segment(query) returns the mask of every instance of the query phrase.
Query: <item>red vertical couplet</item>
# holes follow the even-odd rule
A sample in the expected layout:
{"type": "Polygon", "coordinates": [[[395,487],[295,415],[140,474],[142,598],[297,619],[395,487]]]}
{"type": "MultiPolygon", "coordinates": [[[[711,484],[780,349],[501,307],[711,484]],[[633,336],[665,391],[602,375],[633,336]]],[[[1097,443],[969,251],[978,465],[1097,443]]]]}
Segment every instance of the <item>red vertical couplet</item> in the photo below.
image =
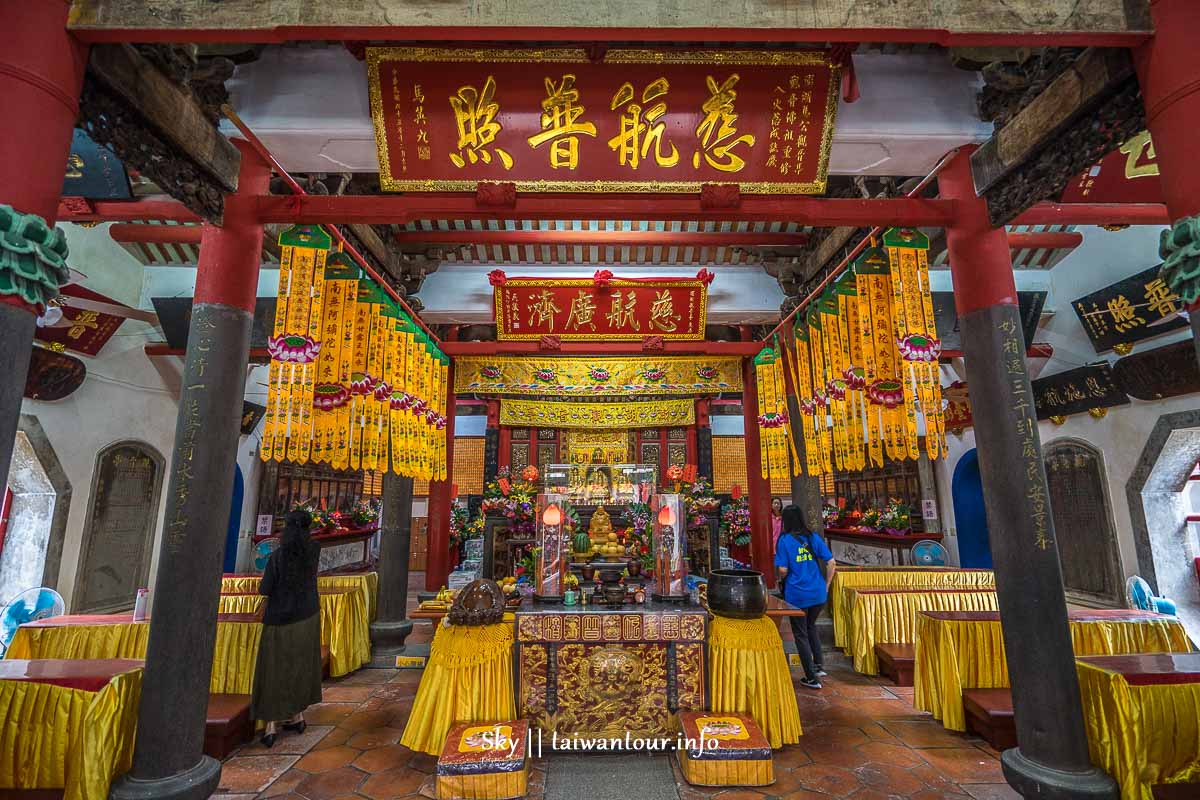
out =
{"type": "Polygon", "coordinates": [[[249,143],[236,138],[232,141],[241,153],[238,192],[226,195],[222,226],[204,225],[197,271],[194,304],[222,304],[254,313],[263,240],[263,226],[257,222],[255,207],[257,197],[268,193],[271,169],[249,143]]]}
{"type": "Polygon", "coordinates": [[[752,358],[745,358],[743,362],[743,393],[744,437],[746,453],[747,482],[751,532],[751,557],[754,568],[762,572],[767,585],[772,588],[775,583],[773,563],[774,555],[771,548],[770,511],[770,485],[762,475],[762,457],[758,421],[759,413],[754,362],[752,358]]]}
{"type": "Polygon", "coordinates": [[[1200,27],[1200,4],[1192,0],[1152,0],[1150,7],[1155,33],[1153,38],[1134,52],[1134,60],[1142,91],[1147,121],[1160,171],[1162,189],[1171,222],[1200,213],[1200,161],[1195,154],[1196,131],[1200,126],[1200,62],[1195,51],[1195,33],[1200,27]]]}
{"type": "Polygon", "coordinates": [[[70,3],[65,0],[42,0],[33,3],[20,0],[0,0],[0,103],[7,120],[3,135],[3,154],[0,158],[0,203],[10,205],[20,212],[40,215],[51,227],[55,223],[73,131],[78,114],[78,103],[87,57],[87,48],[74,40],[65,27],[70,3]]]}
{"type": "Polygon", "coordinates": [[[446,451],[445,480],[430,481],[428,517],[428,558],[425,578],[426,590],[435,591],[446,584],[450,568],[449,538],[450,508],[453,498],[453,461],[456,401],[453,389],[455,365],[452,359],[448,369],[448,394],[446,404],[446,451]]]}
{"type": "Polygon", "coordinates": [[[946,229],[947,240],[957,313],[960,319],[971,312],[997,305],[1017,305],[1018,299],[1011,264],[1011,254],[1005,229],[990,226],[986,201],[976,195],[969,158],[976,146],[964,146],[938,176],[941,197],[956,201],[956,223],[946,229]]]}

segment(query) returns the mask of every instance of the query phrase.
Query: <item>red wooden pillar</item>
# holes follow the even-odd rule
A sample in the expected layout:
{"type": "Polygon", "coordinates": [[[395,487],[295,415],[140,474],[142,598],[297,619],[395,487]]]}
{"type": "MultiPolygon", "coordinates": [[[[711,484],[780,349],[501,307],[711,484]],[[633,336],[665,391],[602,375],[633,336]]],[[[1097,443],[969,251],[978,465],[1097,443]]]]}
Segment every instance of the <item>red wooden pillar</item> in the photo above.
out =
{"type": "Polygon", "coordinates": [[[966,366],[985,503],[989,523],[1001,624],[1012,691],[1018,746],[1001,754],[1005,778],[1023,797],[1070,798],[1116,798],[1113,781],[1090,763],[1062,580],[1023,337],[1009,246],[1004,229],[990,226],[986,201],[976,196],[969,160],[973,147],[966,147],[948,164],[938,179],[942,197],[956,201],[956,220],[946,234],[966,366]]]}
{"type": "Polygon", "coordinates": [[[745,358],[743,362],[743,393],[744,439],[746,454],[747,492],[750,514],[751,536],[751,558],[753,567],[762,572],[768,586],[773,587],[775,583],[771,542],[770,507],[771,500],[769,482],[761,475],[762,457],[758,422],[759,412],[756,387],[755,366],[752,358],[745,358]]]}
{"type": "MultiPolygon", "coordinates": [[[[0,108],[4,109],[6,123],[0,138],[0,205],[10,206],[17,215],[34,215],[53,229],[76,117],[87,53],[66,31],[68,0],[44,0],[34,3],[17,0],[0,0],[0,108]]],[[[0,295],[0,491],[6,486],[39,308],[16,294],[0,295]]],[[[32,241],[44,232],[36,220],[23,221],[17,216],[0,225],[0,254],[27,260],[32,241]]]]}
{"type": "Polygon", "coordinates": [[[1200,4],[1192,0],[1153,0],[1150,5],[1155,33],[1154,38],[1133,53],[1143,95],[1147,121],[1160,171],[1160,178],[1169,218],[1173,226],[1168,246],[1159,253],[1165,263],[1163,276],[1192,312],[1190,319],[1197,350],[1200,355],[1200,281],[1183,279],[1177,266],[1190,261],[1190,271],[1194,271],[1196,258],[1182,259],[1180,250],[1200,244],[1200,160],[1195,157],[1196,130],[1200,123],[1200,62],[1195,53],[1195,33],[1200,23],[1200,4]]]}
{"type": "Polygon", "coordinates": [[[450,569],[449,537],[450,509],[453,498],[453,459],[456,404],[456,397],[453,390],[455,365],[452,359],[448,369],[447,424],[445,429],[446,439],[446,479],[431,482],[429,486],[428,513],[428,557],[425,581],[426,591],[435,591],[445,585],[450,569]]]}

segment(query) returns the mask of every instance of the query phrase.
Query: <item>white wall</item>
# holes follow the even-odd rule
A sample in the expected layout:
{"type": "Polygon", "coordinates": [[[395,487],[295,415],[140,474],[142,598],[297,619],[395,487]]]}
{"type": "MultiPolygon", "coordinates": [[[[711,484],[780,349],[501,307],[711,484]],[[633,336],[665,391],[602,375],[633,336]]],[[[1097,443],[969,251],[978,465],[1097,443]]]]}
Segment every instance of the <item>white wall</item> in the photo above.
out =
{"type": "MultiPolygon", "coordinates": [[[[1096,354],[1070,303],[1077,298],[1159,264],[1158,239],[1161,227],[1135,227],[1113,233],[1097,227],[1083,227],[1084,243],[1049,272],[1049,291],[1046,309],[1056,313],[1044,319],[1035,340],[1052,344],[1055,352],[1038,375],[1043,377],[1100,360],[1116,361],[1115,353],[1096,354]]],[[[1095,419],[1086,413],[1070,416],[1062,426],[1048,421],[1039,422],[1039,433],[1043,446],[1061,437],[1085,440],[1102,452],[1124,577],[1137,573],[1138,567],[1125,488],[1153,428],[1161,415],[1200,407],[1200,395],[1188,395],[1150,403],[1131,398],[1131,405],[1111,408],[1103,419],[1095,419]]],[[[973,431],[969,429],[959,436],[947,433],[948,457],[937,464],[939,502],[952,554],[957,557],[957,533],[951,497],[951,480],[959,458],[975,446],[973,431]]],[[[1136,344],[1134,352],[1146,351],[1190,336],[1186,329],[1136,344]]],[[[943,384],[954,379],[943,373],[943,384]]],[[[1018,273],[1019,283],[1025,281],[1024,273],[1018,273]]]]}

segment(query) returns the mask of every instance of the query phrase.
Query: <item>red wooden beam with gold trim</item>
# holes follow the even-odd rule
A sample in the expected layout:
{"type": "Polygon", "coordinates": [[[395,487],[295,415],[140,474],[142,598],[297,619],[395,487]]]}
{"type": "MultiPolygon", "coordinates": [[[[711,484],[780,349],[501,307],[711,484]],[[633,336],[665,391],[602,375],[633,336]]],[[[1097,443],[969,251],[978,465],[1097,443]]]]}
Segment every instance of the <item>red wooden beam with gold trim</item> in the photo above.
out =
{"type": "Polygon", "coordinates": [[[519,246],[527,245],[707,247],[754,246],[796,247],[805,245],[810,238],[806,233],[752,232],[702,232],[575,230],[445,230],[427,231],[398,231],[393,238],[399,243],[519,246]]]}
{"type": "Polygon", "coordinates": [[[559,349],[542,349],[540,342],[465,342],[443,341],[440,349],[451,357],[532,354],[547,356],[566,355],[618,355],[654,357],[660,355],[701,355],[754,357],[762,348],[762,344],[754,342],[663,342],[662,349],[646,350],[641,342],[564,342],[559,344],[559,349]]]}

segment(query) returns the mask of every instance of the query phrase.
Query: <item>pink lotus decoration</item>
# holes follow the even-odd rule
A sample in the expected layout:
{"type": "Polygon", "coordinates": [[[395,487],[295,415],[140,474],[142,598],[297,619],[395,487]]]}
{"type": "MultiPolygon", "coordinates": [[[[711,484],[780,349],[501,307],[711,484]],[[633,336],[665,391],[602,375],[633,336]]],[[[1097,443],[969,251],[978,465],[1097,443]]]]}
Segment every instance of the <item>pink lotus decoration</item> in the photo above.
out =
{"type": "Polygon", "coordinates": [[[496,269],[488,273],[488,279],[491,286],[496,287],[503,287],[507,281],[507,277],[504,271],[500,269],[496,269]]]}
{"type": "Polygon", "coordinates": [[[343,385],[336,383],[325,383],[314,386],[313,406],[319,410],[330,411],[345,405],[350,400],[350,392],[343,385]]]}
{"type": "Polygon", "coordinates": [[[665,370],[660,367],[654,366],[652,367],[648,367],[643,370],[643,378],[649,382],[661,382],[666,376],[665,370]]]}
{"type": "Polygon", "coordinates": [[[711,381],[717,377],[717,371],[715,367],[706,365],[697,366],[696,371],[697,375],[702,379],[706,381],[711,381]]]}
{"type": "Polygon", "coordinates": [[[291,334],[284,334],[273,338],[268,341],[268,352],[273,360],[289,363],[305,364],[314,362],[318,357],[321,347],[321,343],[315,341],[307,335],[291,334]]]}
{"type": "Polygon", "coordinates": [[[490,380],[494,380],[500,378],[502,374],[501,366],[493,365],[486,365],[480,369],[480,374],[481,376],[490,380]]]}
{"type": "Polygon", "coordinates": [[[362,372],[353,372],[351,376],[350,391],[352,395],[361,396],[371,394],[375,387],[376,379],[368,373],[362,372]]]}
{"type": "Polygon", "coordinates": [[[846,382],[840,379],[830,379],[827,383],[827,397],[834,400],[844,400],[847,386],[846,382]]]}
{"type": "Polygon", "coordinates": [[[903,385],[896,381],[880,379],[874,382],[867,390],[867,396],[872,403],[890,409],[895,408],[904,403],[903,385]]]}
{"type": "Polygon", "coordinates": [[[846,388],[858,391],[865,389],[866,385],[866,379],[864,367],[850,366],[844,370],[843,374],[845,379],[846,388]]]}
{"type": "Polygon", "coordinates": [[[904,360],[912,362],[932,362],[937,360],[941,351],[941,343],[936,339],[920,334],[910,334],[901,339],[897,340],[898,349],[904,360]]]}
{"type": "Polygon", "coordinates": [[[769,429],[782,427],[789,421],[786,412],[781,413],[769,412],[759,416],[758,421],[760,427],[769,429]]]}
{"type": "Polygon", "coordinates": [[[434,424],[436,430],[444,430],[447,425],[447,419],[444,415],[438,414],[436,417],[434,424]]]}
{"type": "Polygon", "coordinates": [[[410,393],[393,391],[390,400],[390,406],[392,410],[406,410],[411,407],[414,399],[410,393]]]}
{"type": "Polygon", "coordinates": [[[827,396],[819,390],[815,390],[813,398],[814,413],[816,408],[824,408],[828,405],[827,396]]]}
{"type": "Polygon", "coordinates": [[[611,374],[607,369],[600,367],[592,367],[589,371],[589,377],[594,381],[599,383],[607,381],[611,378],[611,374]]]}
{"type": "Polygon", "coordinates": [[[815,408],[813,400],[805,398],[800,400],[800,405],[802,413],[807,416],[812,416],[814,412],[815,408]]]}
{"type": "Polygon", "coordinates": [[[427,401],[421,398],[414,397],[412,404],[410,406],[412,413],[417,416],[422,416],[427,408],[427,401]]]}
{"type": "Polygon", "coordinates": [[[544,367],[537,370],[534,374],[534,378],[540,382],[547,383],[553,383],[556,379],[556,374],[554,370],[549,368],[544,367]]]}
{"type": "Polygon", "coordinates": [[[613,273],[609,270],[605,269],[595,271],[593,278],[594,284],[597,289],[607,289],[614,277],[613,273]]]}
{"type": "Polygon", "coordinates": [[[380,402],[388,402],[393,392],[392,386],[387,381],[381,381],[373,388],[373,395],[374,399],[380,402]]]}
{"type": "Polygon", "coordinates": [[[424,411],[424,417],[426,424],[432,425],[435,424],[439,415],[433,408],[426,408],[424,411]]]}

